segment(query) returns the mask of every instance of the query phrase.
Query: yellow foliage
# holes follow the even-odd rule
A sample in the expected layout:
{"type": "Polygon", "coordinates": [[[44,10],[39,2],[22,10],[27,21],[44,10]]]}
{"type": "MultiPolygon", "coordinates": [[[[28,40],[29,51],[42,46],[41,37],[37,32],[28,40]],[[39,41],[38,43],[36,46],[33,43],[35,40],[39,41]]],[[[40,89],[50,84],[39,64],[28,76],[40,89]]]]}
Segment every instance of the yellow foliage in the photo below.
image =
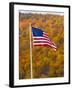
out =
{"type": "Polygon", "coordinates": [[[54,42],[57,46],[57,51],[54,51],[51,47],[45,46],[32,46],[32,62],[33,74],[33,78],[42,78],[59,77],[63,77],[64,75],[64,16],[54,15],[48,14],[44,15],[40,14],[24,14],[26,13],[22,14],[20,12],[19,17],[20,17],[19,20],[19,79],[27,79],[31,78],[30,63],[30,48],[29,31],[29,24],[30,22],[33,27],[37,27],[40,28],[48,34],[52,41],[54,41],[54,42]]]}

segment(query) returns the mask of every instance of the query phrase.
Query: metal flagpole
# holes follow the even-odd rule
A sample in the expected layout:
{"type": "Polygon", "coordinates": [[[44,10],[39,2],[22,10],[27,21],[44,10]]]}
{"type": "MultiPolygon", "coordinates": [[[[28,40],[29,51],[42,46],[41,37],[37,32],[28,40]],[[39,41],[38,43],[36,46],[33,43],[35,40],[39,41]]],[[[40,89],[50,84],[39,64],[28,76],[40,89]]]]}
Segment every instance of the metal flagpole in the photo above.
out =
{"type": "Polygon", "coordinates": [[[33,78],[32,67],[32,45],[31,40],[31,36],[32,30],[31,32],[32,27],[31,29],[31,23],[29,23],[29,29],[30,41],[30,64],[31,76],[31,80],[33,78]]]}

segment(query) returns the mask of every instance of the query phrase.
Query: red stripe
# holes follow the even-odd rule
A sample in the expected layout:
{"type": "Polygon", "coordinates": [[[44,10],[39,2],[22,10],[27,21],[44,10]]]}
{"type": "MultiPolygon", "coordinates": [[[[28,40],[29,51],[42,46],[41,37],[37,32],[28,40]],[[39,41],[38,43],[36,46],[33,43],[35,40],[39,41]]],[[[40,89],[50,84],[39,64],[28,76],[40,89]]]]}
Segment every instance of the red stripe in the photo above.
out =
{"type": "Polygon", "coordinates": [[[47,41],[32,41],[35,43],[48,43],[52,45],[53,45],[51,42],[47,41]]]}
{"type": "MultiPolygon", "coordinates": [[[[49,43],[55,45],[49,39],[45,39],[45,38],[34,38],[33,42],[36,42],[36,41],[34,41],[34,40],[37,40],[39,43],[40,41],[38,41],[38,40],[47,40],[49,43]]],[[[43,41],[41,41],[42,43],[43,41]]],[[[44,42],[45,42],[45,41],[44,42]]]]}
{"type": "Polygon", "coordinates": [[[34,46],[48,46],[55,49],[57,48],[51,46],[47,44],[34,44],[34,46]]]}
{"type": "Polygon", "coordinates": [[[47,36],[48,36],[48,34],[44,32],[42,33],[47,36]]]}
{"type": "Polygon", "coordinates": [[[46,42],[42,43],[44,42],[33,42],[33,45],[40,45],[38,44],[43,45],[50,45],[52,47],[56,48],[56,46],[50,43],[46,42]]]}
{"type": "Polygon", "coordinates": [[[47,40],[49,39],[43,38],[32,38],[35,40],[47,40]]]}
{"type": "Polygon", "coordinates": [[[43,33],[43,35],[48,36],[48,35],[43,33]]]}
{"type": "Polygon", "coordinates": [[[48,38],[48,35],[43,33],[43,36],[48,38]]]}
{"type": "Polygon", "coordinates": [[[34,40],[47,40],[49,42],[53,45],[55,45],[49,38],[45,39],[47,38],[34,38],[34,40]]]}
{"type": "Polygon", "coordinates": [[[42,36],[48,38],[48,36],[44,35],[42,36]]]}

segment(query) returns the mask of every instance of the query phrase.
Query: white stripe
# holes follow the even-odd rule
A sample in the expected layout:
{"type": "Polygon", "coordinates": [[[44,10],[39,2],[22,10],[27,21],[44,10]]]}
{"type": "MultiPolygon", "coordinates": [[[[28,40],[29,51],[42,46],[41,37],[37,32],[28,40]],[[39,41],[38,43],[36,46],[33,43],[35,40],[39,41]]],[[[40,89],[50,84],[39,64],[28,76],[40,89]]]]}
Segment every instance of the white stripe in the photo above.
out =
{"type": "Polygon", "coordinates": [[[33,43],[33,45],[40,45],[38,44],[44,45],[45,44],[50,45],[52,44],[46,43],[33,43]]]}
{"type": "Polygon", "coordinates": [[[57,47],[48,43],[33,43],[33,45],[42,45],[46,44],[49,45],[54,48],[58,48],[57,47]]]}
{"type": "Polygon", "coordinates": [[[32,41],[47,41],[50,42],[47,40],[35,40],[35,39],[32,41]]]}
{"type": "Polygon", "coordinates": [[[36,36],[38,37],[33,36],[33,38],[43,38],[45,37],[40,37],[36,36]]]}
{"type": "MultiPolygon", "coordinates": [[[[48,41],[49,43],[53,44],[52,41],[48,38],[42,37],[44,40],[39,39],[41,40],[39,40],[34,39],[37,38],[38,39],[38,37],[34,37],[33,41],[48,41]],[[45,39],[46,39],[47,40],[45,40],[45,39]]],[[[39,36],[39,38],[40,38],[40,37],[39,36]]]]}
{"type": "Polygon", "coordinates": [[[43,32],[43,36],[47,36],[48,38],[48,35],[44,33],[43,32]]]}
{"type": "Polygon", "coordinates": [[[47,38],[49,37],[46,35],[42,35],[47,38]]]}
{"type": "Polygon", "coordinates": [[[34,35],[33,39],[35,38],[39,39],[38,38],[48,39],[49,38],[43,37],[35,37],[34,35]]]}
{"type": "Polygon", "coordinates": [[[47,34],[43,34],[43,35],[48,36],[47,34]]]}
{"type": "Polygon", "coordinates": [[[43,32],[43,34],[49,35],[47,33],[43,32]]]}
{"type": "Polygon", "coordinates": [[[40,38],[46,39],[52,43],[53,45],[53,42],[48,38],[44,37],[35,37],[34,35],[33,40],[35,40],[37,38],[37,39],[40,38]]]}
{"type": "Polygon", "coordinates": [[[51,44],[52,47],[57,48],[56,46],[52,45],[51,44]]]}
{"type": "Polygon", "coordinates": [[[42,43],[45,44],[45,43],[49,44],[53,47],[58,48],[50,42],[48,41],[42,40],[33,40],[33,43],[40,43],[38,44],[42,43]],[[44,42],[39,42],[40,41],[46,41],[44,42]],[[39,41],[37,42],[35,41],[39,41]]]}

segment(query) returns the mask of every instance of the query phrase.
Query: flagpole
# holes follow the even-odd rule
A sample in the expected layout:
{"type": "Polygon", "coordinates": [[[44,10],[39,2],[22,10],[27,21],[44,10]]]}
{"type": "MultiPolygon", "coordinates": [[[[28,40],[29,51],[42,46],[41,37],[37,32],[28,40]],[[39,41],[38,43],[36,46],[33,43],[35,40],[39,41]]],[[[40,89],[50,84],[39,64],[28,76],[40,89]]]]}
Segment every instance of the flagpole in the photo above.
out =
{"type": "Polygon", "coordinates": [[[32,47],[31,36],[32,30],[31,32],[32,27],[31,29],[31,23],[29,23],[29,30],[30,42],[30,64],[31,76],[31,80],[33,78],[32,67],[32,47]]]}

